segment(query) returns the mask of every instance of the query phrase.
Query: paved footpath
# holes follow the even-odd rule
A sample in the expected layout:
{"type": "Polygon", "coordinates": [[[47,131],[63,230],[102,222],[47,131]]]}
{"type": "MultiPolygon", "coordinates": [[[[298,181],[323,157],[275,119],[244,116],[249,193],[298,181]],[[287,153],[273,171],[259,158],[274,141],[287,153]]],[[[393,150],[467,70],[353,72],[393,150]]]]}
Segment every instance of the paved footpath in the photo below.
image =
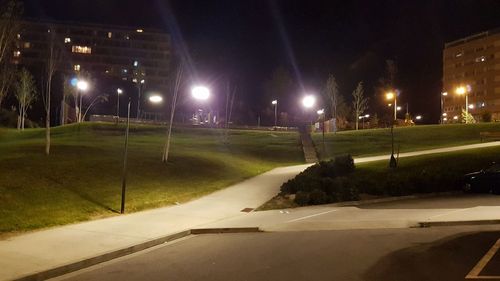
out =
{"type": "MultiPolygon", "coordinates": [[[[234,219],[248,215],[240,211],[246,208],[256,208],[277,194],[282,183],[291,178],[310,165],[306,164],[275,169],[207,196],[189,202],[185,204],[145,211],[123,216],[119,216],[98,220],[64,226],[16,236],[0,241],[0,280],[10,280],[53,268],[145,242],[170,234],[193,228],[205,227],[226,220],[234,219]]],[[[434,153],[439,153],[485,147],[498,146],[500,142],[486,143],[400,154],[400,158],[434,153]]],[[[354,159],[357,163],[389,159],[388,155],[354,159]]]]}

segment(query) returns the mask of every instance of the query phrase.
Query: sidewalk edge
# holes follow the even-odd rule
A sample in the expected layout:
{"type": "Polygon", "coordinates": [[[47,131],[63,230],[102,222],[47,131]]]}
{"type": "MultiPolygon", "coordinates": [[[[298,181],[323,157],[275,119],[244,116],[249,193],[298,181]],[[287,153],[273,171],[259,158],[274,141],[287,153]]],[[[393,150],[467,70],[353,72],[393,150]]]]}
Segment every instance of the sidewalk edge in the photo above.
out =
{"type": "Polygon", "coordinates": [[[66,274],[86,268],[105,262],[128,255],[145,250],[149,248],[186,237],[191,235],[204,234],[229,233],[263,232],[257,227],[237,227],[235,228],[212,228],[190,229],[150,240],[124,248],[116,250],[99,255],[49,269],[30,274],[14,279],[16,281],[33,281],[44,280],[57,277],[66,274]]]}

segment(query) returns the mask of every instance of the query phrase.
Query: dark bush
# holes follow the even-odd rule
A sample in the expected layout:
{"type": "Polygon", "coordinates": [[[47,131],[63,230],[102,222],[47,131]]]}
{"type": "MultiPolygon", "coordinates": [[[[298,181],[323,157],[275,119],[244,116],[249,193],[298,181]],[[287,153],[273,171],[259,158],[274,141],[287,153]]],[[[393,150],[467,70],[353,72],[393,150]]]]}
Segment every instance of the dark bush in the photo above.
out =
{"type": "Polygon", "coordinates": [[[353,172],[355,168],[354,161],[351,155],[345,155],[343,156],[339,156],[335,157],[335,160],[333,164],[333,169],[335,173],[336,176],[345,176],[353,172]]]}
{"type": "Polygon", "coordinates": [[[309,203],[313,205],[316,205],[328,203],[328,197],[326,193],[323,190],[315,189],[309,194],[309,203]]]}
{"type": "Polygon", "coordinates": [[[491,122],[492,120],[492,116],[491,112],[485,111],[487,112],[484,112],[481,116],[482,121],[485,122],[491,122]]]}
{"type": "Polygon", "coordinates": [[[308,205],[310,200],[310,197],[308,192],[298,191],[296,194],[294,201],[297,204],[301,206],[308,205]]]}

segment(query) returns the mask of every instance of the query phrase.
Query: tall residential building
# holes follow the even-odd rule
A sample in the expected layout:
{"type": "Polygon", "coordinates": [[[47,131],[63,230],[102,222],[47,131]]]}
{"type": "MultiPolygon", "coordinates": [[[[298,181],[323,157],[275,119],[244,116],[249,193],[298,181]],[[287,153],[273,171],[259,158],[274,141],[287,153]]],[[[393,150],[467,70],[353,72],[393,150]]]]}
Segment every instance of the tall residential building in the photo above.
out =
{"type": "Polygon", "coordinates": [[[500,29],[495,29],[477,34],[445,44],[443,56],[443,72],[442,109],[442,123],[462,122],[462,108],[464,110],[467,102],[468,112],[472,114],[477,121],[481,121],[482,117],[484,113],[491,113],[492,119],[496,121],[500,120],[500,29]]]}
{"type": "Polygon", "coordinates": [[[57,66],[58,70],[67,73],[77,73],[83,71],[88,71],[94,76],[105,76],[135,83],[143,83],[149,88],[166,89],[171,57],[171,49],[170,38],[168,34],[159,30],[103,25],[32,20],[22,20],[21,29],[18,35],[16,47],[13,52],[14,62],[25,65],[43,65],[47,58],[48,45],[51,39],[61,53],[61,59],[57,66]]]}

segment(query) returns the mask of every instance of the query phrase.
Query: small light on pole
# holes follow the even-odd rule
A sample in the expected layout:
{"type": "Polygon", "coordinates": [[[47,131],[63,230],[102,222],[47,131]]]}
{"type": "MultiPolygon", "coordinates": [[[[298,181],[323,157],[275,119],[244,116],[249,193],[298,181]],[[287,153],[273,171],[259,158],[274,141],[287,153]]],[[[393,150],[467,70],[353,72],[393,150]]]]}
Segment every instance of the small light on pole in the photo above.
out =
{"type": "Polygon", "coordinates": [[[421,115],[417,115],[415,118],[417,119],[415,120],[421,120],[422,118],[422,116],[421,115]]]}
{"type": "Polygon", "coordinates": [[[277,108],[278,102],[277,100],[273,100],[272,103],[272,105],[274,105],[275,116],[274,125],[276,128],[277,124],[277,108]]]}
{"type": "Polygon", "coordinates": [[[471,90],[471,88],[468,84],[467,86],[460,86],[455,89],[455,93],[458,95],[464,95],[465,97],[465,108],[466,114],[465,123],[468,123],[468,112],[469,108],[468,99],[468,92],[472,91],[471,90]]]}
{"type": "Polygon", "coordinates": [[[87,81],[77,79],[75,80],[76,84],[76,88],[77,88],[79,93],[78,93],[80,97],[79,101],[78,116],[78,123],[82,122],[82,113],[81,115],[82,109],[82,97],[83,99],[82,92],[88,91],[87,90],[89,87],[89,85],[87,81]]]}
{"type": "Polygon", "coordinates": [[[156,95],[152,95],[149,97],[149,101],[153,103],[161,103],[163,101],[163,97],[159,95],[158,95],[154,94],[156,95]]]}
{"type": "Polygon", "coordinates": [[[117,91],[117,113],[116,115],[118,119],[119,117],[119,108],[120,110],[119,102],[120,100],[119,95],[123,93],[123,90],[121,88],[117,88],[116,93],[117,91]]]}

